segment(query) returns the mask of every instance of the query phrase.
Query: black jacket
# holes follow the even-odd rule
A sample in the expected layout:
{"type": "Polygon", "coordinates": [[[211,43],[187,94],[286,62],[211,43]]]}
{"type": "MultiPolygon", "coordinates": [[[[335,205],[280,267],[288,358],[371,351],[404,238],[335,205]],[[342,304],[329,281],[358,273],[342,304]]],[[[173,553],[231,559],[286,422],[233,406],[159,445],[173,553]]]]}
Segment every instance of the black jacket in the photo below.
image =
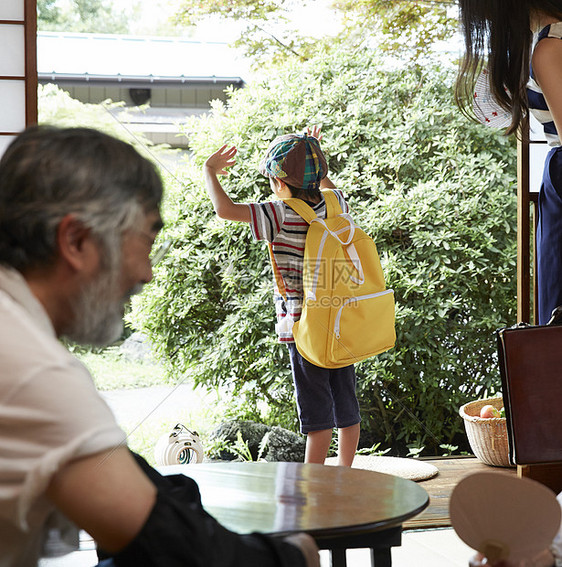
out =
{"type": "Polygon", "coordinates": [[[123,551],[111,556],[98,549],[99,567],[293,567],[306,567],[304,556],[298,548],[279,539],[260,534],[240,535],[226,529],[203,509],[198,487],[195,481],[183,475],[162,476],[140,456],[134,455],[138,463],[157,488],[157,500],[147,521],[138,535],[123,551]]]}

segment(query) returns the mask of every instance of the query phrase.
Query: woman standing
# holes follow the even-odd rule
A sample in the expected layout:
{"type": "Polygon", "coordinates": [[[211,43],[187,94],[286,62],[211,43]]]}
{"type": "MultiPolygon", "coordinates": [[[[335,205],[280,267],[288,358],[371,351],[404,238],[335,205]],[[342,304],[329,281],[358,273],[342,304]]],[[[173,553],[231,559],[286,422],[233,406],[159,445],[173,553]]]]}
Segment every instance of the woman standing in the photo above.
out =
{"type": "Polygon", "coordinates": [[[471,113],[475,81],[483,66],[487,66],[491,93],[501,107],[511,113],[511,123],[507,129],[506,134],[516,133],[520,126],[523,132],[527,132],[530,111],[542,123],[549,143],[553,147],[546,158],[542,183],[539,195],[539,216],[537,234],[537,260],[539,324],[547,324],[554,308],[562,304],[562,149],[558,132],[562,133],[562,0],[458,0],[466,47],[466,51],[456,85],[456,97],[461,108],[467,114],[471,113]]]}
{"type": "MultiPolygon", "coordinates": [[[[528,130],[530,111],[543,126],[547,140],[553,147],[546,158],[539,198],[539,214],[537,236],[537,256],[539,324],[547,323],[554,308],[562,304],[562,148],[558,132],[562,135],[562,0],[459,0],[460,14],[466,49],[457,81],[456,90],[457,102],[465,114],[472,115],[475,83],[483,68],[487,67],[491,93],[499,105],[511,115],[511,122],[506,131],[507,135],[514,133],[521,127],[525,134],[528,130]]],[[[551,547],[524,564],[540,567],[562,564],[562,527],[561,532],[551,547]]],[[[519,567],[509,563],[492,563],[479,554],[470,563],[471,567],[488,565],[519,567]]]]}

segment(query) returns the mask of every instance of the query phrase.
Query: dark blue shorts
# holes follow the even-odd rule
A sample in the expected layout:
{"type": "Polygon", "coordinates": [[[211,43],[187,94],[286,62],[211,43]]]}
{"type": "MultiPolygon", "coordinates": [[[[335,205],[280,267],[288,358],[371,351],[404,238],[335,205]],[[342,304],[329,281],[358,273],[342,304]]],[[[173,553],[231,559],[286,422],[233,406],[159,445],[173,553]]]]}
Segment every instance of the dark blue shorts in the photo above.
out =
{"type": "Polygon", "coordinates": [[[361,421],[358,402],[356,394],[356,377],[353,365],[337,369],[328,369],[317,367],[303,358],[297,350],[294,343],[287,343],[289,351],[297,401],[298,412],[301,425],[301,432],[305,434],[310,432],[335,428],[345,428],[356,424],[361,421]]]}

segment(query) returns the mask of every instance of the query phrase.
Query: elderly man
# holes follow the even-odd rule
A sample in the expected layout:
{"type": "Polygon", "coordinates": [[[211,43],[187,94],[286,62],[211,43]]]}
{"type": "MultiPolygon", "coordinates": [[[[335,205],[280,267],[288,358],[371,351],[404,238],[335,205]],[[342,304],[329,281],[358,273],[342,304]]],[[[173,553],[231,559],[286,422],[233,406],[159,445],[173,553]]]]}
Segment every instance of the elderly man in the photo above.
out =
{"type": "Polygon", "coordinates": [[[318,566],[318,554],[313,540],[304,534],[283,540],[256,535],[242,536],[224,529],[202,509],[196,484],[186,477],[162,477],[127,449],[124,435],[106,404],[96,391],[88,371],[56,340],[62,335],[80,343],[103,345],[120,337],[124,304],[152,277],[150,255],[155,238],[162,225],[159,209],[163,186],[153,166],[127,144],[93,130],[34,127],[23,132],[7,149],[0,164],[0,566],[35,566],[44,549],[50,527],[68,521],[90,533],[99,545],[103,565],[128,566],[318,566]]]}

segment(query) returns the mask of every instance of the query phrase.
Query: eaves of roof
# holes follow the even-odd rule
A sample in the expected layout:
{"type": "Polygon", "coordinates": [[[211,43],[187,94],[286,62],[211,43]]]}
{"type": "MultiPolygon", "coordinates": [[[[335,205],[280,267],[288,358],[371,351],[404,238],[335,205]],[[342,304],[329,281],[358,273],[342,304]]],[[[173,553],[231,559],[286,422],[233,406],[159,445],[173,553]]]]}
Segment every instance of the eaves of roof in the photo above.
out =
{"type": "Polygon", "coordinates": [[[228,77],[206,76],[200,77],[188,76],[158,76],[152,75],[146,76],[124,75],[120,74],[114,75],[107,75],[83,73],[53,73],[38,72],[38,79],[41,84],[54,83],[63,86],[82,86],[86,84],[98,86],[114,86],[118,85],[124,88],[151,88],[155,87],[170,88],[196,88],[232,85],[238,87],[244,86],[244,80],[239,77],[228,77]]]}

